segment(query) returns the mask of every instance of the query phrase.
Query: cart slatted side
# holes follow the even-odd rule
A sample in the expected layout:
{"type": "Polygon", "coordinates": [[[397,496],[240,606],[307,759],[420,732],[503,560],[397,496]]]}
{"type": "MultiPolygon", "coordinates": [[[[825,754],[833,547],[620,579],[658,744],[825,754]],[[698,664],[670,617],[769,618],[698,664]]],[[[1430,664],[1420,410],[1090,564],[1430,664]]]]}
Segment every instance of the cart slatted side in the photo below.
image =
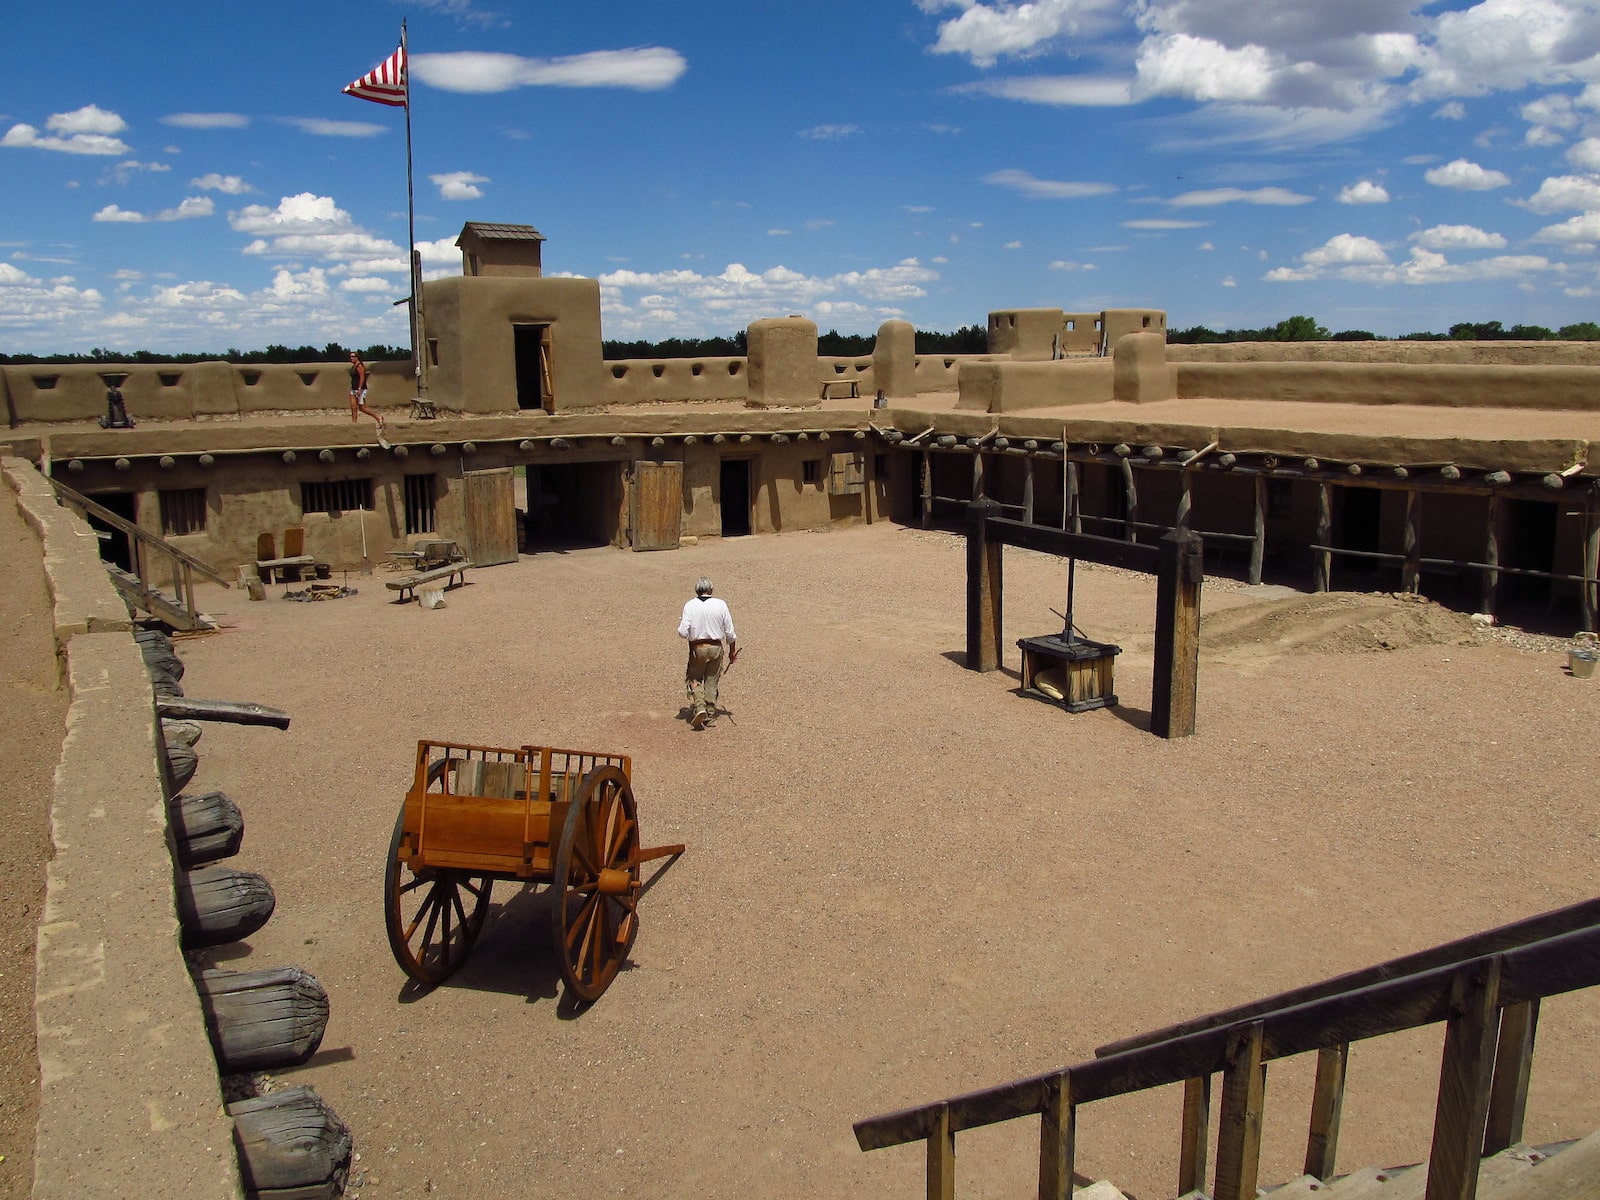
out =
{"type": "Polygon", "coordinates": [[[548,879],[552,873],[553,842],[565,823],[568,809],[584,776],[599,765],[614,765],[629,774],[632,760],[624,756],[532,746],[515,749],[420,741],[413,787],[406,797],[402,856],[413,871],[429,868],[453,868],[523,879],[548,879]]]}

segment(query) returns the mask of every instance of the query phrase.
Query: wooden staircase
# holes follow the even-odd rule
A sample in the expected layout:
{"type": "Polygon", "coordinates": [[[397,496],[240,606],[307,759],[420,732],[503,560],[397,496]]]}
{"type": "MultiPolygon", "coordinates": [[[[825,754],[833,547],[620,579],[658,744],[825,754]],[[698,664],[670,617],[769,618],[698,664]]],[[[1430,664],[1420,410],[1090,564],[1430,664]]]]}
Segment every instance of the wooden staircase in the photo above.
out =
{"type": "MultiPolygon", "coordinates": [[[[1179,1083],[1183,1096],[1176,1196],[1212,1200],[1309,1200],[1600,1200],[1600,1131],[1561,1146],[1529,1147],[1521,1142],[1540,1001],[1545,997],[1600,985],[1600,902],[1597,898],[1294,990],[1101,1047],[1091,1060],[1014,1082],[857,1122],[853,1128],[863,1151],[924,1140],[928,1200],[954,1200],[956,1135],[961,1131],[1030,1116],[1039,1117],[1039,1198],[1089,1200],[1090,1189],[1073,1188],[1077,1109],[1088,1102],[1179,1083]],[[1419,1165],[1334,1173],[1347,1063],[1352,1043],[1433,1024],[1445,1026],[1431,1154],[1419,1165]],[[1276,1188],[1257,1187],[1268,1062],[1308,1052],[1318,1056],[1303,1176],[1276,1188]],[[1212,1081],[1220,1075],[1213,1183],[1204,1191],[1212,1145],[1212,1081]]],[[[1119,1194],[1105,1181],[1093,1185],[1093,1200],[1115,1200],[1119,1194]]]]}
{"type": "Polygon", "coordinates": [[[91,515],[129,537],[135,571],[129,572],[110,562],[105,564],[114,585],[133,610],[145,612],[178,630],[187,631],[215,628],[195,606],[193,587],[195,573],[228,587],[230,583],[204,563],[158,536],[143,529],[55,479],[50,478],[59,502],[87,517],[91,515]],[[173,594],[160,591],[152,581],[157,565],[166,564],[173,594]]]}

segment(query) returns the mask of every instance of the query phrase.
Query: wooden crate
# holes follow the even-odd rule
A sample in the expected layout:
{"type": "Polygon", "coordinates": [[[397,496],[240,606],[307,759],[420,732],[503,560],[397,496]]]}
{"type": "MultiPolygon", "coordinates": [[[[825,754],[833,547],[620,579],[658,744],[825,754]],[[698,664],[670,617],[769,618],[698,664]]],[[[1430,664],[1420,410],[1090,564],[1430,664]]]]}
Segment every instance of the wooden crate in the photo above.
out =
{"type": "Polygon", "coordinates": [[[1118,701],[1114,691],[1114,659],[1121,651],[1120,647],[1075,636],[1047,635],[1019,640],[1017,644],[1022,653],[1021,686],[1025,693],[1060,704],[1070,712],[1081,712],[1115,705],[1118,701]],[[1040,675],[1046,672],[1059,677],[1059,698],[1040,687],[1040,675]]]}

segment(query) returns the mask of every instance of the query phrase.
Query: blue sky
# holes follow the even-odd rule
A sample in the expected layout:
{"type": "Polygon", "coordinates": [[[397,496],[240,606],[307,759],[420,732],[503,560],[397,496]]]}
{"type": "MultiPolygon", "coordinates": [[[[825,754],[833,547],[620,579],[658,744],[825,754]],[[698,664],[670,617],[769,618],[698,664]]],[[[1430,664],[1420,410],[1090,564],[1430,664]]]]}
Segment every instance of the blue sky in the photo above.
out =
{"type": "Polygon", "coordinates": [[[66,0],[8,11],[8,69],[0,79],[0,351],[46,353],[103,347],[177,352],[330,341],[405,343],[405,112],[341,95],[340,89],[388,56],[409,19],[418,240],[429,276],[460,273],[454,240],[466,220],[532,223],[546,235],[545,270],[600,278],[609,338],[730,334],[757,317],[805,313],[825,329],[868,333],[891,316],[949,330],[1009,307],[1163,307],[1173,326],[1251,327],[1305,312],[1330,327],[1395,335],[1470,319],[1557,326],[1600,316],[1600,0],[1135,0],[870,0],[866,3],[650,0],[576,6],[471,0],[130,4],[66,0]]]}

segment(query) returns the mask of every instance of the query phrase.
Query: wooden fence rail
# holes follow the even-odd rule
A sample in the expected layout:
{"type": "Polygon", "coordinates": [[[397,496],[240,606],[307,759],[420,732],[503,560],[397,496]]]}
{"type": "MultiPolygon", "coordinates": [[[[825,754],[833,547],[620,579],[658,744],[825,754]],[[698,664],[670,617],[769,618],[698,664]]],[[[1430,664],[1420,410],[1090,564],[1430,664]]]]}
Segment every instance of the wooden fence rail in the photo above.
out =
{"type": "Polygon", "coordinates": [[[928,1195],[953,1198],[955,1135],[965,1130],[1031,1115],[1041,1116],[1040,1196],[1064,1200],[1070,1195],[1077,1105],[1173,1083],[1185,1084],[1179,1191],[1203,1186],[1211,1077],[1222,1076],[1213,1200],[1252,1200],[1257,1182],[1265,1065],[1273,1060],[1315,1051],[1320,1055],[1306,1160],[1331,1174],[1349,1043],[1441,1022],[1447,1026],[1426,1193],[1427,1200],[1473,1200],[1477,1161],[1495,1136],[1490,1102],[1498,1093],[1519,1124],[1539,999],[1600,984],[1600,924],[1591,923],[1488,954],[1426,966],[1396,977],[1369,980],[1364,972],[1338,990],[1250,1016],[1200,1028],[1037,1076],[855,1123],[857,1142],[864,1151],[921,1140],[928,1142],[928,1195]],[[1494,1063],[1502,1048],[1508,1055],[1497,1074],[1494,1063]]]}

